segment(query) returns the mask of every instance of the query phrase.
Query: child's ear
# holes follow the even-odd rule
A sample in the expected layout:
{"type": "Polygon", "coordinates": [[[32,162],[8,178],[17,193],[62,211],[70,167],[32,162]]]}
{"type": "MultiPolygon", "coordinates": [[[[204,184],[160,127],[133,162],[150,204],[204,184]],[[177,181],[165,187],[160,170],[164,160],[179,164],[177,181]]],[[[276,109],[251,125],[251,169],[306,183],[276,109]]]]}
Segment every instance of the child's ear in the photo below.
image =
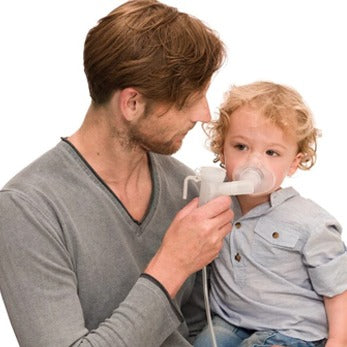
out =
{"type": "Polygon", "coordinates": [[[225,163],[224,152],[223,150],[222,153],[220,153],[219,157],[220,161],[220,165],[221,167],[225,167],[225,163]]]}
{"type": "Polygon", "coordinates": [[[302,154],[304,153],[298,153],[295,157],[288,171],[288,176],[292,176],[296,171],[297,170],[300,163],[304,155],[302,154]]]}

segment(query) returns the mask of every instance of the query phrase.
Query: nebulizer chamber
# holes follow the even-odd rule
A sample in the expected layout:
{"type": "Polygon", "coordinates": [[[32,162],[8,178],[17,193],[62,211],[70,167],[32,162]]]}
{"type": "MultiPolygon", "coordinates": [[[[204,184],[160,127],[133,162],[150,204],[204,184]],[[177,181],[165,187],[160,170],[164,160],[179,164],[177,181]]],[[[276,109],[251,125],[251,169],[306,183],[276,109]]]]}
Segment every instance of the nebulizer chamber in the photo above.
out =
{"type": "MultiPolygon", "coordinates": [[[[193,180],[200,183],[199,204],[200,206],[221,195],[241,195],[250,194],[255,195],[264,194],[271,191],[275,183],[275,178],[272,172],[263,165],[259,160],[253,158],[236,168],[232,174],[232,182],[225,181],[226,173],[224,169],[216,167],[203,167],[199,169],[196,176],[187,176],[184,182],[184,187],[183,198],[186,199],[187,193],[188,181],[193,180]]],[[[211,318],[208,294],[207,271],[205,266],[202,271],[204,296],[206,315],[211,336],[212,346],[217,347],[217,345],[211,318]]]]}

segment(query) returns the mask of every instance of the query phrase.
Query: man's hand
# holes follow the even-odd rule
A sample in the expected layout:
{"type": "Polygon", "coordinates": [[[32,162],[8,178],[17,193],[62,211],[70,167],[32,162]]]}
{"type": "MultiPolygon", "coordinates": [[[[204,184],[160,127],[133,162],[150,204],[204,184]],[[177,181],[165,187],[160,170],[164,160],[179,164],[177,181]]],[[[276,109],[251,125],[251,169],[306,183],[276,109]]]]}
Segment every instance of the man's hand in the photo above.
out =
{"type": "Polygon", "coordinates": [[[221,196],[209,202],[202,206],[198,207],[198,199],[194,199],[188,204],[177,214],[169,228],[158,251],[146,268],[145,272],[157,279],[167,290],[171,297],[174,297],[181,286],[188,276],[204,267],[217,257],[222,246],[224,237],[231,231],[231,222],[234,216],[231,207],[231,198],[226,196],[221,196]]]}

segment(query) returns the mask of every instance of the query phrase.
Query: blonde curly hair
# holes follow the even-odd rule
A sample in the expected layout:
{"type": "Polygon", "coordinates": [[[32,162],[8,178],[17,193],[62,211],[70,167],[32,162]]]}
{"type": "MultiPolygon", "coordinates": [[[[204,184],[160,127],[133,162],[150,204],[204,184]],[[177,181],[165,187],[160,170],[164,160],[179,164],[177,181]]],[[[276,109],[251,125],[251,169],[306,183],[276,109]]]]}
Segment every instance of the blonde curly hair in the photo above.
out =
{"type": "Polygon", "coordinates": [[[209,138],[211,150],[215,153],[214,163],[220,161],[223,153],[225,137],[229,127],[229,120],[235,110],[244,105],[248,105],[257,109],[268,119],[274,124],[279,127],[285,132],[291,132],[296,136],[298,147],[298,152],[303,154],[302,158],[299,164],[299,169],[308,170],[316,163],[317,139],[321,132],[314,127],[313,117],[311,111],[304,102],[300,94],[290,87],[265,81],[260,81],[249,84],[240,86],[234,86],[226,93],[224,101],[219,110],[219,118],[211,122],[205,126],[205,130],[209,138]]]}

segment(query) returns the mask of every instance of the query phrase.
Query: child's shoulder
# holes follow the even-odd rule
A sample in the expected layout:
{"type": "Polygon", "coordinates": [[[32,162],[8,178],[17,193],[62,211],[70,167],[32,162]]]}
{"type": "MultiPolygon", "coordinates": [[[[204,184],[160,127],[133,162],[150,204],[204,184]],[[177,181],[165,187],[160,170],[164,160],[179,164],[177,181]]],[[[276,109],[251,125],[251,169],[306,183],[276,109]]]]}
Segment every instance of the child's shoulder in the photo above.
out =
{"type": "Polygon", "coordinates": [[[295,225],[313,232],[322,227],[328,227],[330,226],[340,232],[342,231],[340,224],[332,214],[312,200],[301,196],[294,188],[291,187],[282,189],[278,196],[283,197],[273,211],[277,217],[289,224],[295,225]]]}

